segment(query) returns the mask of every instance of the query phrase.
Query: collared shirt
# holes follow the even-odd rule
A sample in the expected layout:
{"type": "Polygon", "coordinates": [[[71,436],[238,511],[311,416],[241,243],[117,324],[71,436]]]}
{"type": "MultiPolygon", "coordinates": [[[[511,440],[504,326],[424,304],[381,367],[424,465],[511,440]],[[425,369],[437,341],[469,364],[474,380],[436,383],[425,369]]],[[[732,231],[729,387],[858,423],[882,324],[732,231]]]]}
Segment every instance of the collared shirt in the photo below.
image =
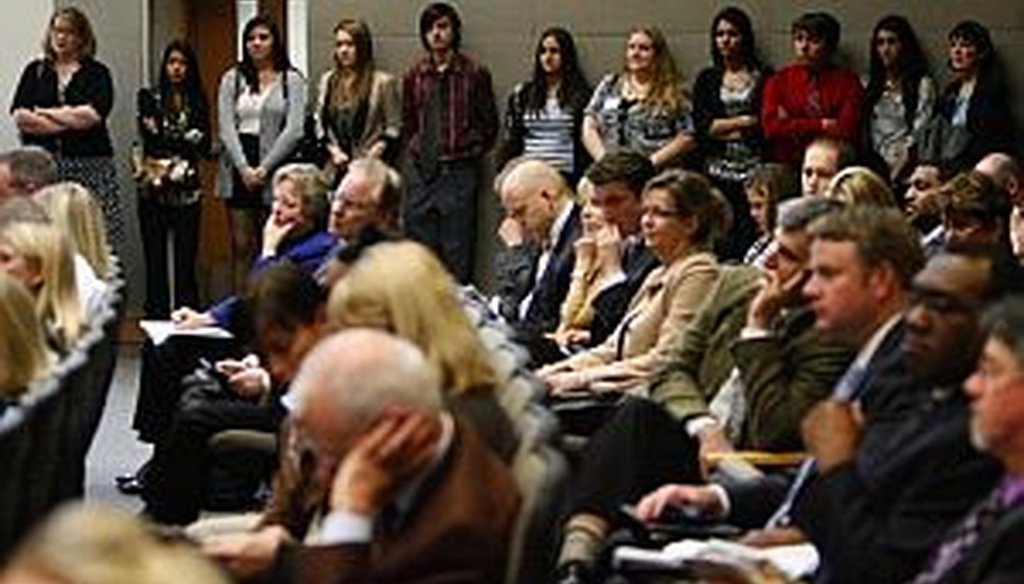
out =
{"type": "MultiPolygon", "coordinates": [[[[374,522],[375,518],[355,513],[342,509],[336,509],[330,511],[324,519],[319,537],[315,544],[324,546],[341,544],[366,543],[372,541],[374,522]]],[[[450,452],[454,441],[454,421],[448,413],[440,413],[441,434],[438,440],[435,456],[430,468],[399,491],[393,501],[394,508],[399,518],[406,516],[414,505],[423,485],[440,467],[442,462],[450,452]]]]}
{"type": "Polygon", "coordinates": [[[1000,489],[1001,502],[1004,507],[1010,507],[1024,502],[1024,475],[1013,475],[1007,474],[1003,480],[1000,489]]]}
{"type": "Polygon", "coordinates": [[[423,150],[422,141],[429,101],[436,91],[436,84],[443,83],[442,94],[445,99],[440,112],[439,145],[438,151],[440,161],[479,157],[492,146],[497,134],[498,120],[490,74],[486,68],[460,53],[453,53],[446,69],[440,72],[428,55],[412,66],[405,76],[403,84],[403,129],[408,137],[408,145],[411,153],[416,157],[423,150]]]}
{"type": "Polygon", "coordinates": [[[849,368],[850,369],[858,368],[863,369],[867,369],[868,365],[873,358],[879,347],[888,334],[901,320],[903,316],[901,311],[893,315],[888,319],[872,333],[867,342],[863,344],[849,368]]]}
{"type": "Polygon", "coordinates": [[[534,298],[535,290],[542,279],[550,261],[553,252],[572,213],[574,205],[567,200],[549,229],[548,238],[543,246],[541,255],[539,256],[534,274],[533,285],[528,293],[519,304],[519,319],[524,321],[534,298]]]}

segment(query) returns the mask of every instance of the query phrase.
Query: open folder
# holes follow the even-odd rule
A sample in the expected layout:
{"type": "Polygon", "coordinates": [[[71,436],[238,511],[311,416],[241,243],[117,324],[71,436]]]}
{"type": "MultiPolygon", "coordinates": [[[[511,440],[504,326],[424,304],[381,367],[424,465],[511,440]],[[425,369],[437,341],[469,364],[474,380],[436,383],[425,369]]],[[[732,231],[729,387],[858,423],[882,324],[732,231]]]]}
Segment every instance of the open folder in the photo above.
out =
{"type": "Polygon", "coordinates": [[[227,330],[216,326],[208,326],[192,328],[180,328],[172,320],[139,320],[139,326],[155,345],[161,345],[169,338],[173,336],[187,336],[218,339],[230,339],[234,336],[227,330]]]}
{"type": "Polygon", "coordinates": [[[818,568],[820,558],[812,544],[804,544],[757,548],[719,539],[702,540],[686,539],[671,543],[660,549],[647,549],[629,546],[622,546],[615,549],[613,555],[613,567],[619,572],[642,571],[679,571],[698,576],[727,576],[726,581],[734,582],[797,581],[811,576],[818,568]],[[778,579],[763,577],[771,574],[776,574],[778,579]]]}

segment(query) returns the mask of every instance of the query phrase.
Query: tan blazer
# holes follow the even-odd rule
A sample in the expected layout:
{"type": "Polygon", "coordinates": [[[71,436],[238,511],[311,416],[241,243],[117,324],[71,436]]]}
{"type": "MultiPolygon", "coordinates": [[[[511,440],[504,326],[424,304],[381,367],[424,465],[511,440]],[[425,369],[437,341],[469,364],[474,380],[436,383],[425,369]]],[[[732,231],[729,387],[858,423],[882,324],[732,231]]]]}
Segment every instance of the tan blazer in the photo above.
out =
{"type": "Polygon", "coordinates": [[[658,370],[668,348],[674,345],[717,280],[720,269],[715,256],[709,252],[697,252],[685,256],[668,265],[657,268],[650,273],[632,299],[623,319],[613,333],[599,346],[568,359],[565,364],[570,370],[582,370],[603,366],[590,381],[629,386],[646,380],[658,370]]]}
{"type": "MultiPolygon", "coordinates": [[[[386,72],[373,71],[364,130],[352,152],[347,152],[351,159],[364,157],[372,146],[379,141],[384,139],[395,141],[400,138],[402,119],[400,87],[396,77],[386,72]]],[[[318,84],[317,98],[314,114],[318,136],[322,137],[323,128],[322,121],[330,78],[334,70],[323,73],[318,84]]]]}

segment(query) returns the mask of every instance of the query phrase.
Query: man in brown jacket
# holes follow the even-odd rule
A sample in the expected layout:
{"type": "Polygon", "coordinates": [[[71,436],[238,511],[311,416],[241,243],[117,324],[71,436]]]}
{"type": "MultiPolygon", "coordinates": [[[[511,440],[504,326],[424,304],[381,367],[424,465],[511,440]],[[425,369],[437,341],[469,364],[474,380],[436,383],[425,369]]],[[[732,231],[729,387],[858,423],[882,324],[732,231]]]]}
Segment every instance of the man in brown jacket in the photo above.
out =
{"type": "Polygon", "coordinates": [[[378,331],[350,330],[326,339],[307,356],[293,385],[293,413],[298,441],[316,457],[318,474],[331,486],[319,531],[300,546],[281,527],[267,527],[256,533],[211,542],[205,548],[240,578],[269,574],[272,582],[494,583],[502,580],[508,543],[520,498],[510,472],[468,426],[442,411],[439,381],[421,352],[408,342],[378,331]]]}

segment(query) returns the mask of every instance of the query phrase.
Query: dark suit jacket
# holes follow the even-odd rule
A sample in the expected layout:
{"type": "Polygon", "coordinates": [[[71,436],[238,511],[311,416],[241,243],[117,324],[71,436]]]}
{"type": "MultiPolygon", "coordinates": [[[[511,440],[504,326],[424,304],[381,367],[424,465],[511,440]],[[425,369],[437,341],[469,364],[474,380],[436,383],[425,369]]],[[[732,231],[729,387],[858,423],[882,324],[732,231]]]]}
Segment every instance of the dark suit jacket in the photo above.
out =
{"type": "Polygon", "coordinates": [[[279,553],[274,582],[300,582],[304,584],[437,583],[494,584],[503,580],[509,542],[520,499],[515,481],[509,470],[488,448],[467,425],[457,422],[455,440],[441,467],[423,484],[414,504],[393,530],[377,530],[371,544],[343,544],[327,546],[310,546],[288,545],[279,553]]]}
{"type": "Polygon", "coordinates": [[[976,452],[969,441],[969,414],[966,401],[958,388],[952,388],[953,394],[942,399],[928,398],[912,413],[904,414],[900,424],[869,424],[865,431],[865,441],[857,459],[810,480],[802,490],[793,511],[793,520],[818,548],[823,560],[822,581],[833,583],[900,583],[913,576],[948,529],[990,491],[999,474],[999,467],[993,460],[976,452]]]}
{"type": "Polygon", "coordinates": [[[594,317],[589,328],[591,335],[589,346],[597,346],[613,332],[625,314],[630,302],[640,288],[647,276],[660,262],[641,241],[631,245],[624,257],[622,267],[627,279],[601,291],[592,302],[594,317]]]}
{"type": "Polygon", "coordinates": [[[983,532],[979,540],[959,565],[941,580],[939,584],[1017,584],[1024,580],[1024,555],[1021,551],[1024,544],[1024,506],[1018,504],[999,519],[996,524],[983,532]]]}

